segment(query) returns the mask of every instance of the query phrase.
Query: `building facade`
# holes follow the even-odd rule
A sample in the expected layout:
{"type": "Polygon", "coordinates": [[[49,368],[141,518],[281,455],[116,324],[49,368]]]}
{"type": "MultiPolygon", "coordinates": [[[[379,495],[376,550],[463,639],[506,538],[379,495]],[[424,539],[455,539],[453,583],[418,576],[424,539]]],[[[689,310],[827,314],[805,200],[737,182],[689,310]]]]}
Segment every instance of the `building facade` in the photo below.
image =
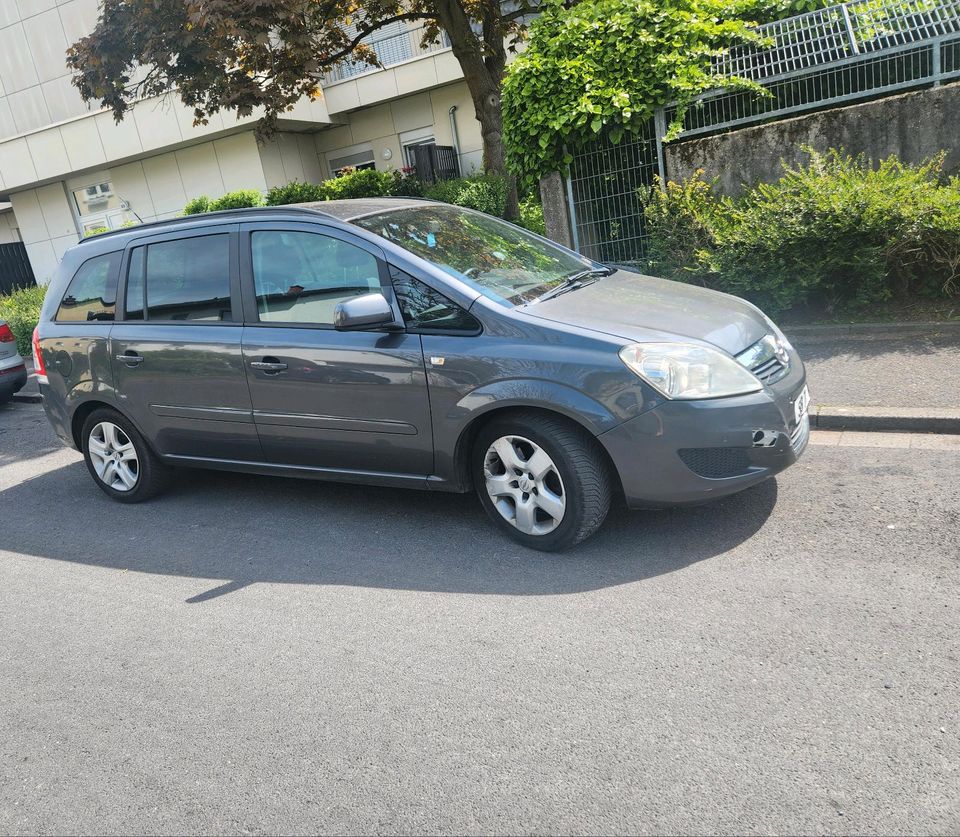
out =
{"type": "Polygon", "coordinates": [[[95,27],[99,0],[0,0],[0,242],[23,240],[38,283],[48,282],[64,252],[89,230],[176,216],[190,199],[204,194],[212,198],[237,189],[265,190],[295,180],[317,182],[345,167],[405,168],[416,156],[415,147],[432,144],[452,147],[463,173],[479,168],[482,160],[480,129],[458,64],[444,43],[422,47],[422,30],[401,25],[378,34],[372,43],[386,69],[348,63],[334,69],[325,81],[322,98],[302,101],[280,121],[278,133],[266,144],[258,144],[253,131],[256,116],[240,120],[232,112],[214,115],[207,126],[193,126],[192,113],[173,95],[139,101],[118,125],[111,114],[85,105],[73,85],[64,59],[67,47],[95,27]]]}

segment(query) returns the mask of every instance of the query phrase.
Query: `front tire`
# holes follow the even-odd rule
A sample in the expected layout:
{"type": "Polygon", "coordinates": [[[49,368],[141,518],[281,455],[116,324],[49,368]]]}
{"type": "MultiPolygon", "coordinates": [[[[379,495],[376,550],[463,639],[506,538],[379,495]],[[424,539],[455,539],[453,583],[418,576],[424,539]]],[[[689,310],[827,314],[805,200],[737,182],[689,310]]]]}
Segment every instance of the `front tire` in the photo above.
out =
{"type": "Polygon", "coordinates": [[[139,503],[151,498],[163,490],[168,482],[168,470],[148,446],[142,436],[127,418],[115,411],[105,408],[96,410],[85,420],[82,431],[82,450],[88,470],[99,488],[112,499],[125,503],[139,503]]]}
{"type": "Polygon", "coordinates": [[[561,551],[582,542],[599,528],[609,511],[613,487],[606,461],[596,440],[578,425],[559,417],[523,412],[493,420],[479,431],[472,452],[472,471],[475,485],[482,504],[495,525],[520,544],[542,551],[561,551]]]}

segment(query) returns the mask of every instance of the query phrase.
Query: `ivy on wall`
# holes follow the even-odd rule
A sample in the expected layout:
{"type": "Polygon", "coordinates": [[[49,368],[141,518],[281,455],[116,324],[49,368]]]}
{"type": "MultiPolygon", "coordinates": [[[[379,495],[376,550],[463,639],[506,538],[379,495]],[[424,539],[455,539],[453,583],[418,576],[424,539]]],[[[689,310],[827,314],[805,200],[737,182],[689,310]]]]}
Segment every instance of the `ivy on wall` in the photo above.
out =
{"type": "Polygon", "coordinates": [[[586,0],[567,8],[561,0],[554,0],[531,25],[528,48],[512,63],[502,91],[504,130],[508,164],[528,183],[552,171],[564,171],[571,161],[571,152],[584,147],[604,132],[616,144],[625,134],[637,132],[659,107],[673,101],[680,105],[666,135],[668,140],[679,134],[686,107],[697,95],[719,86],[764,92],[758,85],[745,79],[715,73],[710,59],[736,43],[760,41],[751,26],[826,4],[820,0],[586,0]]]}

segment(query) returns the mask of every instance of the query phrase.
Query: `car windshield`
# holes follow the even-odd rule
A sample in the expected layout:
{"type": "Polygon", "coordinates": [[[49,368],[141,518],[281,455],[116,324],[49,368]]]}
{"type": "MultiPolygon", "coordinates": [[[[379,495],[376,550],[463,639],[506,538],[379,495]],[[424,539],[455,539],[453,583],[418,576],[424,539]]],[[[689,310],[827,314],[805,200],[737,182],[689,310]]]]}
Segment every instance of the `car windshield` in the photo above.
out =
{"type": "Polygon", "coordinates": [[[525,304],[573,276],[596,267],[591,261],[574,255],[513,225],[499,219],[459,207],[438,204],[413,206],[355,219],[354,223],[391,241],[432,263],[494,301],[507,306],[525,304]]]}

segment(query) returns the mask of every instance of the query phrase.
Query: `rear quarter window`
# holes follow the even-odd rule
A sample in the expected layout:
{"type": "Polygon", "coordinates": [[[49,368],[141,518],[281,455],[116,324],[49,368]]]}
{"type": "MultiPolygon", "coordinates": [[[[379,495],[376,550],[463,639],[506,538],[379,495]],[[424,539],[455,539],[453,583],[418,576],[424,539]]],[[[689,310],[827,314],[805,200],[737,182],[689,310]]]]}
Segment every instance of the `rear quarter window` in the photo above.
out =
{"type": "Polygon", "coordinates": [[[83,263],[72,278],[60,303],[56,317],[56,322],[89,322],[112,321],[115,317],[120,258],[121,252],[114,252],[89,259],[83,263]]]}

